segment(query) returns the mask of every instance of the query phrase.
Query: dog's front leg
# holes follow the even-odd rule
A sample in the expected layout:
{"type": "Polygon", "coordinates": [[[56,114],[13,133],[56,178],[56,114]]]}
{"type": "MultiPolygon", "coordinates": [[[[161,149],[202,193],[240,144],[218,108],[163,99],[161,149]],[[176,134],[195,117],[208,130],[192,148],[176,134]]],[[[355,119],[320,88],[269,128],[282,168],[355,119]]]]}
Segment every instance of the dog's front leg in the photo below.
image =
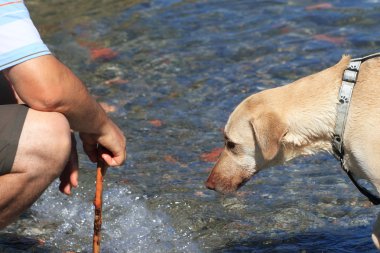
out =
{"type": "Polygon", "coordinates": [[[372,238],[372,239],[374,243],[378,250],[379,248],[380,250],[380,214],[378,214],[377,219],[373,227],[372,238]]]}

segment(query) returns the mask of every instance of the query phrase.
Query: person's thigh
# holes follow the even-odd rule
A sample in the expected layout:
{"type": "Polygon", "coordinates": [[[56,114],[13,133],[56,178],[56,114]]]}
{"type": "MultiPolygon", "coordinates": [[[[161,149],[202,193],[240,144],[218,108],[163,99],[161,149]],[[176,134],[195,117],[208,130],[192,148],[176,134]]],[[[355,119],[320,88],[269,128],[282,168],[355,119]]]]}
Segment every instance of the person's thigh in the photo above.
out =
{"type": "Polygon", "coordinates": [[[26,106],[14,104],[9,105],[0,105],[0,175],[6,174],[10,172],[15,158],[21,133],[23,128],[24,123],[28,110],[26,106]]]}
{"type": "MultiPolygon", "coordinates": [[[[0,175],[0,229],[8,225],[16,218],[27,208],[38,199],[38,198],[49,185],[54,180],[61,174],[68,161],[71,149],[71,133],[69,125],[64,115],[54,112],[42,112],[31,109],[27,109],[26,116],[20,130],[14,132],[20,132],[16,152],[14,159],[10,159],[7,163],[14,161],[9,172],[9,166],[5,167],[8,173],[0,175]]],[[[8,107],[8,113],[11,113],[13,107],[8,107]]],[[[9,146],[7,147],[2,151],[9,152],[9,146]]],[[[3,155],[4,159],[8,158],[7,155],[3,155]]],[[[10,142],[8,137],[5,142],[10,142]]]]}

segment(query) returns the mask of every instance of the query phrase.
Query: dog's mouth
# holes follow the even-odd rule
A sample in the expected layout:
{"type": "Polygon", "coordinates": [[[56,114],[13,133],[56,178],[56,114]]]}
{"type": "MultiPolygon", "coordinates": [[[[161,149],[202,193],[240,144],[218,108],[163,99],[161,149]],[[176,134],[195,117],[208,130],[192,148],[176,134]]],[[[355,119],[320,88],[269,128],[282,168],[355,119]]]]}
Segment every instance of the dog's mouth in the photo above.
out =
{"type": "Polygon", "coordinates": [[[251,178],[247,178],[243,179],[243,181],[237,185],[237,187],[235,191],[239,189],[247,183],[250,179],[251,178]]]}
{"type": "Polygon", "coordinates": [[[236,192],[238,190],[249,181],[250,178],[244,178],[238,183],[233,183],[229,180],[226,179],[222,180],[217,180],[218,183],[216,183],[211,179],[207,180],[206,184],[205,184],[208,189],[213,190],[219,193],[224,194],[228,194],[236,192]]]}

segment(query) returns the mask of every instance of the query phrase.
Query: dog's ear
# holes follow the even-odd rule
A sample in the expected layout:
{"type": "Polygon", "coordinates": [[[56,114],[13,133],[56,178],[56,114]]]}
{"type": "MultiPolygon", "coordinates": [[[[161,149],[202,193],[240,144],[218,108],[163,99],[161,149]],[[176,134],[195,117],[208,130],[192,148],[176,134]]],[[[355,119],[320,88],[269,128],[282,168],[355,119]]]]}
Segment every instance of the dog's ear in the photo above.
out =
{"type": "Polygon", "coordinates": [[[281,141],[287,132],[287,125],[281,121],[279,116],[274,113],[270,112],[268,113],[263,113],[256,117],[250,121],[253,128],[256,139],[261,150],[263,156],[265,160],[269,161],[273,159],[278,153],[280,149],[281,141]]]}

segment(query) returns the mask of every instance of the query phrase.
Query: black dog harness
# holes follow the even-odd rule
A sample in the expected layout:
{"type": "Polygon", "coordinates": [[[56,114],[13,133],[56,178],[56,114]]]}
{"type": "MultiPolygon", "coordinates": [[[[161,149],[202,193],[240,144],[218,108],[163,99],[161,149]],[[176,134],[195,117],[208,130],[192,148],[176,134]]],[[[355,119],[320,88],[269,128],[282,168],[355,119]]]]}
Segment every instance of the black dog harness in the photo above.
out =
{"type": "Polygon", "coordinates": [[[343,162],[344,152],[343,139],[345,126],[346,122],[353,89],[356,83],[359,72],[360,66],[363,62],[369,59],[380,56],[380,52],[375,54],[370,55],[360,58],[352,59],[343,74],[342,83],[339,93],[338,99],[337,110],[336,123],[334,131],[333,142],[333,146],[334,156],[340,161],[342,169],[345,171],[353,183],[363,195],[364,195],[375,205],[380,205],[380,197],[379,197],[372,193],[367,189],[359,184],[353,175],[352,172],[346,169],[343,162]]]}

